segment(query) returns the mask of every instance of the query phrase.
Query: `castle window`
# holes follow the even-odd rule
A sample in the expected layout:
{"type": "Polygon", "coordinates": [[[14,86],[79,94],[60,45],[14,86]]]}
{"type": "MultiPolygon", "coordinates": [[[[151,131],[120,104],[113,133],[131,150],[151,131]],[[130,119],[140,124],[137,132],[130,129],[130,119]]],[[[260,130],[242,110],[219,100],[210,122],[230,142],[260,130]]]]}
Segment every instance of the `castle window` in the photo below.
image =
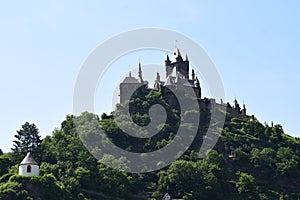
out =
{"type": "Polygon", "coordinates": [[[31,173],[31,166],[29,164],[27,167],[27,173],[31,173]]]}

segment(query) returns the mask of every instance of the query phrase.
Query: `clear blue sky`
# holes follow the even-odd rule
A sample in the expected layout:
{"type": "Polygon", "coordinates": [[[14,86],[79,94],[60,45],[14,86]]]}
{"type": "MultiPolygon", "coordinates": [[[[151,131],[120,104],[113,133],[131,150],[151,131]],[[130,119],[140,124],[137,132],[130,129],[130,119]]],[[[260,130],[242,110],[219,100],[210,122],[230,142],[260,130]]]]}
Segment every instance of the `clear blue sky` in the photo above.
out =
{"type": "MultiPolygon", "coordinates": [[[[295,136],[300,136],[299,114],[300,110],[299,98],[300,72],[299,54],[300,50],[300,26],[299,1],[278,1],[274,0],[264,1],[197,1],[140,1],[0,1],[0,89],[1,93],[0,104],[0,148],[5,151],[9,151],[12,146],[13,135],[27,121],[35,123],[40,130],[42,136],[50,135],[54,129],[58,127],[67,114],[72,114],[72,103],[74,85],[81,66],[93,49],[110,37],[125,31],[146,27],[155,27],[175,30],[191,38],[203,47],[215,64],[222,78],[228,100],[237,99],[246,103],[249,114],[253,114],[262,122],[268,122],[273,121],[282,125],[286,132],[295,136]]],[[[128,65],[136,65],[135,61],[131,63],[124,63],[124,67],[128,70],[128,65]]]]}

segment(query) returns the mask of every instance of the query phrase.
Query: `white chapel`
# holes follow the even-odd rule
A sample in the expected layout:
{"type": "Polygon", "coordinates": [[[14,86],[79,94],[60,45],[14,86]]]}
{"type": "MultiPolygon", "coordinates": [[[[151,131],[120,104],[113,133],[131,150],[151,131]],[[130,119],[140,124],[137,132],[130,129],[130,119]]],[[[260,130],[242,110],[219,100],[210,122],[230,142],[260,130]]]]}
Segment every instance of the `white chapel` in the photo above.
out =
{"type": "Polygon", "coordinates": [[[30,152],[28,152],[26,156],[22,161],[19,166],[19,175],[26,176],[38,176],[39,174],[39,166],[37,162],[34,159],[30,152]]]}

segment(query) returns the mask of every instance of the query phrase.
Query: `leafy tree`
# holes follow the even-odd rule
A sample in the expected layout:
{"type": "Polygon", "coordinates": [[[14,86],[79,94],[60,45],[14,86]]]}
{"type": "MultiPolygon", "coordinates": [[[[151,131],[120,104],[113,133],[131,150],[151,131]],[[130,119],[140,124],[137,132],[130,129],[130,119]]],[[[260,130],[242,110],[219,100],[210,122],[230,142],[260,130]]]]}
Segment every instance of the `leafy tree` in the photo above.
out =
{"type": "Polygon", "coordinates": [[[236,183],[236,188],[239,194],[243,195],[246,199],[256,199],[255,196],[255,179],[252,175],[242,172],[237,172],[237,174],[239,178],[237,182],[236,183]]]}
{"type": "Polygon", "coordinates": [[[222,191],[220,186],[223,182],[221,179],[225,177],[223,173],[225,172],[221,171],[222,163],[221,165],[222,156],[215,151],[211,151],[204,160],[198,160],[197,162],[181,160],[178,160],[172,163],[165,173],[160,173],[159,187],[162,193],[166,193],[167,192],[173,197],[192,199],[222,199],[222,191]]]}
{"type": "Polygon", "coordinates": [[[11,161],[8,156],[4,155],[3,155],[1,156],[0,157],[0,177],[4,174],[8,172],[8,170],[12,163],[11,162],[11,161]]]}
{"type": "Polygon", "coordinates": [[[297,155],[291,148],[287,147],[280,147],[277,152],[277,156],[278,162],[276,163],[277,169],[277,171],[279,175],[283,175],[287,174],[297,167],[297,166],[299,162],[299,158],[297,155]]]}
{"type": "Polygon", "coordinates": [[[263,148],[262,150],[256,149],[258,148],[253,148],[250,154],[250,159],[254,166],[258,168],[264,172],[267,170],[269,171],[274,169],[274,167],[276,160],[276,153],[273,149],[269,148],[263,148]]]}
{"type": "Polygon", "coordinates": [[[0,148],[0,156],[3,155],[3,152],[0,148]]]}

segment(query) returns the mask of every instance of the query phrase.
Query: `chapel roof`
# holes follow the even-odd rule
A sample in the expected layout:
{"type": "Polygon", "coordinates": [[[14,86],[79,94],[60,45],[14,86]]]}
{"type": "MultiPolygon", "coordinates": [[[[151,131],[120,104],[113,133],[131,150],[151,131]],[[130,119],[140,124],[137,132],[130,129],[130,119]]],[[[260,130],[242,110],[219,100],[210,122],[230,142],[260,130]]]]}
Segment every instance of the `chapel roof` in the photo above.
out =
{"type": "Polygon", "coordinates": [[[38,164],[34,159],[31,153],[29,151],[26,156],[22,161],[20,164],[21,165],[28,165],[26,164],[38,165],[38,164]]]}

